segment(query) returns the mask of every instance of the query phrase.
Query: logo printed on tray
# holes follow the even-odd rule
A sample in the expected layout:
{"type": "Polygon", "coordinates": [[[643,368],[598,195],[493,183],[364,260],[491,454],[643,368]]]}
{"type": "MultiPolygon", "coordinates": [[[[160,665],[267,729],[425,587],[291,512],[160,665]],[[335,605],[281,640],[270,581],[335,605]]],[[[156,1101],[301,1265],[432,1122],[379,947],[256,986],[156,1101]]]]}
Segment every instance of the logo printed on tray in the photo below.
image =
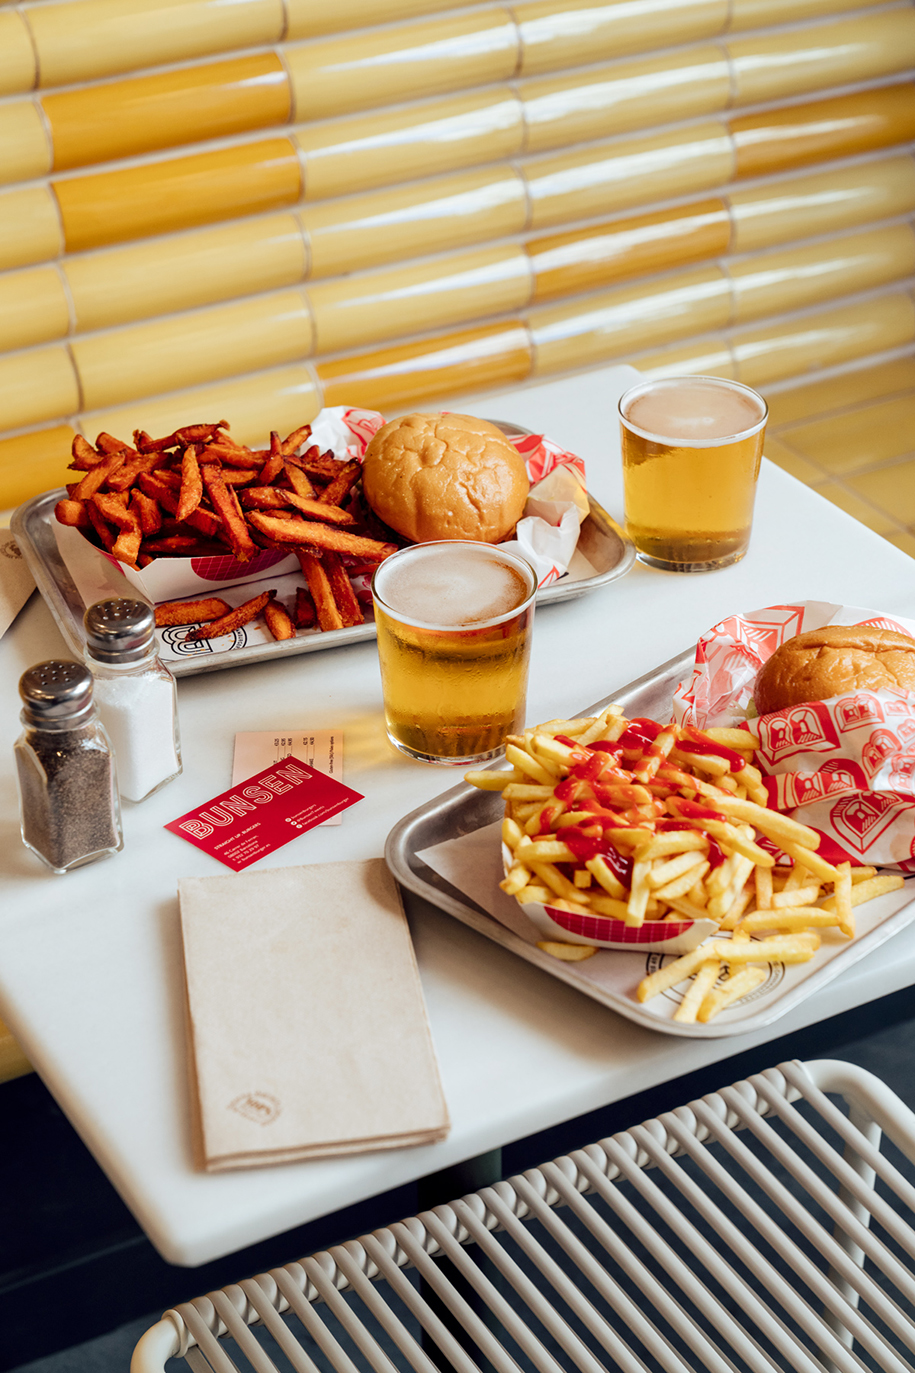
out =
{"type": "Polygon", "coordinates": [[[206,639],[196,640],[188,640],[187,636],[193,625],[170,626],[161,631],[162,642],[176,655],[190,656],[205,653],[222,653],[244,647],[247,643],[246,628],[243,626],[217,640],[206,639]]]}
{"type": "Polygon", "coordinates": [[[830,820],[837,834],[857,852],[863,854],[903,811],[912,808],[912,803],[891,798],[879,792],[868,792],[839,800],[830,811],[830,820]]]}
{"type": "Polygon", "coordinates": [[[882,706],[878,698],[862,691],[853,696],[840,699],[835,706],[835,712],[840,732],[846,732],[870,724],[882,724],[885,718],[882,706]]]}
{"type": "Polygon", "coordinates": [[[900,747],[899,740],[893,732],[887,729],[877,729],[869,738],[862,748],[861,753],[861,761],[867,775],[870,779],[879,772],[887,758],[898,751],[900,747]]]}
{"type": "Polygon", "coordinates": [[[827,707],[821,701],[797,706],[760,719],[759,725],[762,747],[760,751],[768,762],[775,763],[798,754],[810,752],[829,752],[839,746],[838,736],[827,707]]]}

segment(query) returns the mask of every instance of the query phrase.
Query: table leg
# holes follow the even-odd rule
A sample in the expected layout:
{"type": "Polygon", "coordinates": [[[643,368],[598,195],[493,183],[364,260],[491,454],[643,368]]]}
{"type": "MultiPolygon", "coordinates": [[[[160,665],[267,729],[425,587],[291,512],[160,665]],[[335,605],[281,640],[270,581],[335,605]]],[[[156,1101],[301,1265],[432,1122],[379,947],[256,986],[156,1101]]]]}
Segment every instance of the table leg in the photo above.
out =
{"type": "MultiPolygon", "coordinates": [[[[420,1213],[459,1198],[502,1179],[502,1149],[496,1149],[419,1180],[417,1184],[418,1209],[420,1213]]],[[[420,1280],[420,1291],[424,1300],[484,1373],[488,1373],[491,1367],[487,1360],[481,1358],[478,1348],[457,1319],[427,1282],[420,1280]]],[[[481,1320],[488,1325],[494,1320],[487,1305],[449,1260],[437,1259],[437,1263],[442,1273],[481,1320]]],[[[428,1335],[423,1331],[421,1344],[424,1350],[438,1367],[451,1373],[451,1365],[428,1335]]],[[[496,1271],[487,1259],[478,1258],[478,1265],[490,1280],[496,1280],[496,1271]]]]}

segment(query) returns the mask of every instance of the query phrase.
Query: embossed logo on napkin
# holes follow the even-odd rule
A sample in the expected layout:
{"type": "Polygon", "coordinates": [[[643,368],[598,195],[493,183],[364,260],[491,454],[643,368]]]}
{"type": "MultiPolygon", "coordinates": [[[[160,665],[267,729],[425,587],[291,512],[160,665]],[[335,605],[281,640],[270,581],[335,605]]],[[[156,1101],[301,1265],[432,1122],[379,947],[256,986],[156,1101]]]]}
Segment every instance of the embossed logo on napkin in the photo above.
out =
{"type": "Polygon", "coordinates": [[[270,1093],[259,1091],[243,1093],[231,1102],[228,1109],[235,1111],[246,1119],[264,1126],[269,1124],[278,1118],[281,1113],[281,1105],[278,1099],[270,1093]]]}

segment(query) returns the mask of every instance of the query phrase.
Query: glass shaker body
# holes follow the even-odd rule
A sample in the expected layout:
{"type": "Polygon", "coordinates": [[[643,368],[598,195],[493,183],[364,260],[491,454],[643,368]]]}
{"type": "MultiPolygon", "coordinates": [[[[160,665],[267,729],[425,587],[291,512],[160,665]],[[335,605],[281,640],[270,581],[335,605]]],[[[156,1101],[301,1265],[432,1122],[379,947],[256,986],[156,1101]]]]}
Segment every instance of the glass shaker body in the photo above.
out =
{"type": "Polygon", "coordinates": [[[26,705],[21,715],[24,730],[14,746],[20,805],[21,834],[24,844],[56,873],[63,873],[119,851],[123,846],[115,764],[108,738],[92,702],[92,678],[86,669],[77,663],[52,662],[38,665],[24,675],[19,688],[26,705]],[[46,701],[35,700],[35,683],[53,690],[62,678],[64,687],[73,689],[72,709],[67,710],[46,691],[46,701]]]}
{"type": "Polygon", "coordinates": [[[145,601],[117,598],[91,605],[85,616],[87,641],[86,662],[95,678],[95,700],[115,751],[121,797],[138,803],[178,775],[182,769],[178,724],[176,683],[170,671],[157,655],[153,609],[145,601]]]}

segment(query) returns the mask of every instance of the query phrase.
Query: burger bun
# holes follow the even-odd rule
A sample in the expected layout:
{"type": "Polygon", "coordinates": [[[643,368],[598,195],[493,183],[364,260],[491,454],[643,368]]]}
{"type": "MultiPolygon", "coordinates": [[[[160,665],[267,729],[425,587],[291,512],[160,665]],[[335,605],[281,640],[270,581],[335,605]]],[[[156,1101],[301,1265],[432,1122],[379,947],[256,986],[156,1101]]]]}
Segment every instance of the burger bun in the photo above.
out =
{"type": "Polygon", "coordinates": [[[523,513],[530,485],[523,458],[495,424],[466,415],[414,413],[385,424],[370,440],[363,459],[363,492],[370,507],[388,526],[412,542],[440,540],[470,540],[496,544],[509,534],[523,513]]]}
{"type": "Polygon", "coordinates": [[[762,667],[756,681],[755,706],[761,716],[793,705],[826,699],[859,690],[899,689],[915,694],[915,639],[898,632],[861,625],[849,626],[833,625],[803,633],[781,645],[762,667]]]}

